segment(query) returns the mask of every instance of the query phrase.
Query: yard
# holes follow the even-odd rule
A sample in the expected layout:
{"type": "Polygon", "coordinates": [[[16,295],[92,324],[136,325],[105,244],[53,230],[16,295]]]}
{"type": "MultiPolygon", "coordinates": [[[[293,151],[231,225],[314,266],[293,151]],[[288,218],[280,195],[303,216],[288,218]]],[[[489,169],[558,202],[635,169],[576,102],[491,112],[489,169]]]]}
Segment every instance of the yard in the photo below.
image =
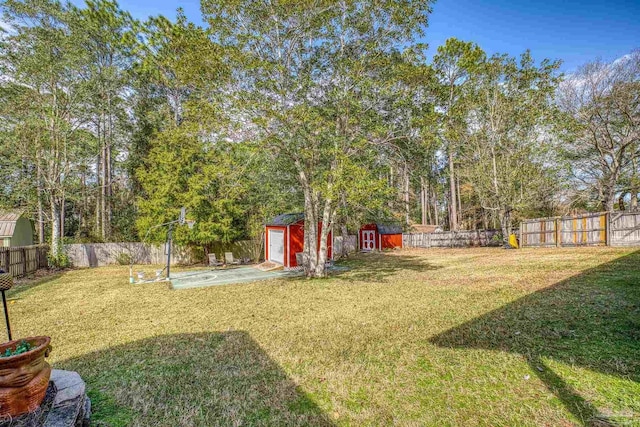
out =
{"type": "Polygon", "coordinates": [[[10,311],[15,336],[51,334],[53,367],[78,370],[89,385],[96,425],[122,426],[235,425],[364,425],[503,426],[640,425],[640,253],[629,249],[598,248],[505,250],[484,248],[452,250],[406,250],[380,255],[359,255],[345,263],[352,269],[325,280],[308,281],[301,278],[183,290],[169,290],[165,284],[129,285],[127,267],[110,267],[66,272],[11,291],[10,311]]]}

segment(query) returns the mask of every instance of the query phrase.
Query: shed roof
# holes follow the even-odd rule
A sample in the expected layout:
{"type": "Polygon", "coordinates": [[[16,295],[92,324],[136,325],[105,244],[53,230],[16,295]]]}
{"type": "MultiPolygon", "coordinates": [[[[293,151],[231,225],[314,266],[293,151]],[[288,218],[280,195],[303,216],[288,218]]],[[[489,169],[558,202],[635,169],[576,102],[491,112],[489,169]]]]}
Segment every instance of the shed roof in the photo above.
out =
{"type": "Polygon", "coordinates": [[[304,220],[304,213],[288,213],[284,214],[281,214],[275,217],[265,225],[272,226],[285,226],[297,223],[304,220]]]}
{"type": "Polygon", "coordinates": [[[12,237],[14,233],[17,222],[23,213],[20,211],[0,211],[0,237],[12,237]]]}
{"type": "Polygon", "coordinates": [[[383,235],[396,234],[402,234],[403,230],[402,226],[401,226],[397,224],[386,224],[376,223],[377,229],[378,229],[378,233],[383,235]]]}

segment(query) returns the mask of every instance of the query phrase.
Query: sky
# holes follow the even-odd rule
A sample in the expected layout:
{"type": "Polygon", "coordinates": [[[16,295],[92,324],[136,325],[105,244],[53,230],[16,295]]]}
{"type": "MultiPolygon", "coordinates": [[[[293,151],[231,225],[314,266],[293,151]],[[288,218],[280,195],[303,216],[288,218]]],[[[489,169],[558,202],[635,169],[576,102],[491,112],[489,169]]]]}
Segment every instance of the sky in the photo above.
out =
{"type": "MultiPolygon", "coordinates": [[[[562,70],[570,73],[583,63],[599,58],[606,61],[614,60],[640,47],[640,0],[483,0],[438,0],[433,7],[424,41],[431,46],[427,52],[430,58],[449,36],[475,42],[489,54],[505,53],[515,56],[530,48],[534,59],[541,60],[546,58],[563,60],[562,70]]],[[[161,14],[174,19],[176,7],[182,7],[189,19],[197,23],[202,23],[198,0],[165,1],[161,0],[119,0],[122,8],[131,12],[134,17],[143,19],[150,15],[161,14]]]]}

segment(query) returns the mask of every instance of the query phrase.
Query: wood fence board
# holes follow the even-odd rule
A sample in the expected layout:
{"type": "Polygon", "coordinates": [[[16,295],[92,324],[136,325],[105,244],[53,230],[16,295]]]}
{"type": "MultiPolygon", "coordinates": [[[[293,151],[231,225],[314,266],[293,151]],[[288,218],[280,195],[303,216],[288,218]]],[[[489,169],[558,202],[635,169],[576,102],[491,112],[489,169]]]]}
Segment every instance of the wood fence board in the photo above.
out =
{"type": "Polygon", "coordinates": [[[564,217],[540,218],[521,221],[521,246],[543,247],[548,246],[640,246],[640,212],[617,212],[613,213],[599,212],[564,217]]]}
{"type": "Polygon", "coordinates": [[[439,247],[443,248],[460,247],[487,246],[499,246],[502,242],[494,240],[494,237],[500,233],[498,230],[463,230],[459,231],[424,233],[407,233],[403,234],[403,247],[434,248],[439,247]]]}
{"type": "Polygon", "coordinates": [[[17,278],[25,276],[36,271],[41,268],[46,268],[48,264],[47,258],[48,246],[44,245],[33,245],[35,246],[15,247],[8,247],[0,248],[0,268],[5,271],[12,274],[12,276],[17,278]]]}

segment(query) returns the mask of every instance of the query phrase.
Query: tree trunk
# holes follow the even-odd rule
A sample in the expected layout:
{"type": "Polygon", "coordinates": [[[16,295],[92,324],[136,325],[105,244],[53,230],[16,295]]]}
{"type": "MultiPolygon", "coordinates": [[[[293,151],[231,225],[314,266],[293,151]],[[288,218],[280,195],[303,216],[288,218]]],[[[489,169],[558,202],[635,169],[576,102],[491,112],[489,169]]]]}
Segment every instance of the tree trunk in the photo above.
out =
{"type": "Polygon", "coordinates": [[[37,210],[38,232],[38,240],[39,244],[44,244],[45,238],[44,209],[43,196],[42,173],[42,167],[40,163],[40,157],[38,154],[37,163],[37,184],[37,210]]]}
{"type": "Polygon", "coordinates": [[[103,145],[102,150],[102,180],[101,178],[102,183],[100,191],[101,195],[100,215],[101,221],[101,226],[100,235],[103,240],[107,239],[106,238],[106,214],[107,192],[107,171],[106,162],[107,158],[106,151],[106,147],[107,146],[103,145]]]}
{"type": "Polygon", "coordinates": [[[341,225],[340,226],[342,241],[341,251],[339,255],[341,257],[347,257],[349,253],[347,245],[348,237],[349,237],[347,224],[348,222],[348,217],[347,213],[348,205],[346,197],[346,194],[343,190],[340,195],[340,203],[343,213],[341,216],[340,221],[341,225]]]}
{"type": "MultiPolygon", "coordinates": [[[[101,188],[102,186],[102,148],[99,149],[96,161],[96,175],[98,187],[96,192],[95,221],[95,236],[97,237],[101,235],[101,198],[100,196],[102,192],[101,188]]],[[[100,131],[98,127],[98,134],[100,138],[100,131]]]]}
{"type": "Polygon", "coordinates": [[[638,168],[637,159],[634,157],[632,160],[632,171],[630,191],[630,211],[637,211],[638,207],[638,195],[639,191],[638,184],[637,170],[638,168]]]}
{"type": "Polygon", "coordinates": [[[107,92],[107,137],[105,141],[105,153],[106,157],[105,164],[105,182],[106,190],[105,213],[105,220],[104,224],[105,230],[105,239],[109,239],[111,235],[112,209],[112,198],[113,194],[112,179],[112,161],[113,139],[113,123],[111,101],[111,93],[109,89],[107,92]]]}
{"type": "Polygon", "coordinates": [[[296,159],[295,164],[298,171],[298,179],[304,195],[304,233],[303,256],[303,266],[306,277],[312,277],[315,273],[318,260],[318,244],[317,237],[318,239],[317,198],[312,188],[305,172],[301,164],[296,159]]]}
{"type": "Polygon", "coordinates": [[[482,217],[483,229],[485,230],[489,229],[489,222],[487,218],[487,214],[485,209],[482,209],[482,217]]]}
{"type": "Polygon", "coordinates": [[[347,245],[347,243],[349,239],[348,229],[346,225],[347,224],[342,224],[341,227],[342,244],[340,257],[347,257],[349,253],[347,245]]]}
{"type": "Polygon", "coordinates": [[[408,170],[408,165],[407,167],[406,162],[403,173],[404,182],[403,199],[405,207],[405,222],[408,226],[410,223],[410,182],[408,170]]]}
{"type": "Polygon", "coordinates": [[[433,204],[434,208],[435,224],[437,226],[439,226],[439,214],[437,198],[436,190],[434,188],[433,190],[433,204]]]}
{"type": "Polygon", "coordinates": [[[59,203],[54,194],[50,195],[51,222],[51,245],[50,250],[53,258],[57,258],[60,252],[60,231],[61,227],[60,220],[60,208],[59,203]]]}
{"type": "Polygon", "coordinates": [[[65,226],[65,198],[63,195],[61,199],[60,210],[60,236],[62,242],[64,238],[65,226]]]}
{"type": "Polygon", "coordinates": [[[608,212],[612,212],[614,211],[615,201],[615,190],[614,186],[610,185],[604,189],[603,194],[604,199],[603,200],[603,209],[608,212]]]}
{"type": "Polygon", "coordinates": [[[420,176],[420,193],[421,215],[421,224],[423,225],[427,224],[429,214],[428,213],[428,205],[426,201],[426,190],[425,186],[424,177],[420,176]]]}
{"type": "Polygon", "coordinates": [[[320,237],[319,248],[317,256],[317,263],[315,271],[315,277],[326,277],[326,265],[328,258],[328,239],[333,223],[333,217],[332,213],[331,200],[327,199],[324,203],[322,222],[320,233],[320,237]]]}
{"type": "Polygon", "coordinates": [[[306,277],[313,277],[317,268],[318,262],[318,224],[315,206],[313,203],[308,203],[305,199],[305,218],[304,223],[305,235],[303,253],[303,264],[306,277]]]}
{"type": "Polygon", "coordinates": [[[457,215],[458,213],[457,222],[458,224],[462,224],[462,208],[461,204],[460,185],[460,181],[459,176],[456,177],[456,181],[457,207],[457,215]]]}
{"type": "Polygon", "coordinates": [[[503,244],[506,246],[509,242],[509,236],[511,232],[511,211],[507,209],[500,209],[499,212],[501,225],[501,229],[503,236],[503,244]]]}
{"type": "Polygon", "coordinates": [[[458,227],[457,216],[458,214],[456,206],[456,188],[454,166],[453,153],[450,147],[448,157],[450,177],[450,198],[449,221],[449,228],[453,231],[457,231],[458,227]]]}

